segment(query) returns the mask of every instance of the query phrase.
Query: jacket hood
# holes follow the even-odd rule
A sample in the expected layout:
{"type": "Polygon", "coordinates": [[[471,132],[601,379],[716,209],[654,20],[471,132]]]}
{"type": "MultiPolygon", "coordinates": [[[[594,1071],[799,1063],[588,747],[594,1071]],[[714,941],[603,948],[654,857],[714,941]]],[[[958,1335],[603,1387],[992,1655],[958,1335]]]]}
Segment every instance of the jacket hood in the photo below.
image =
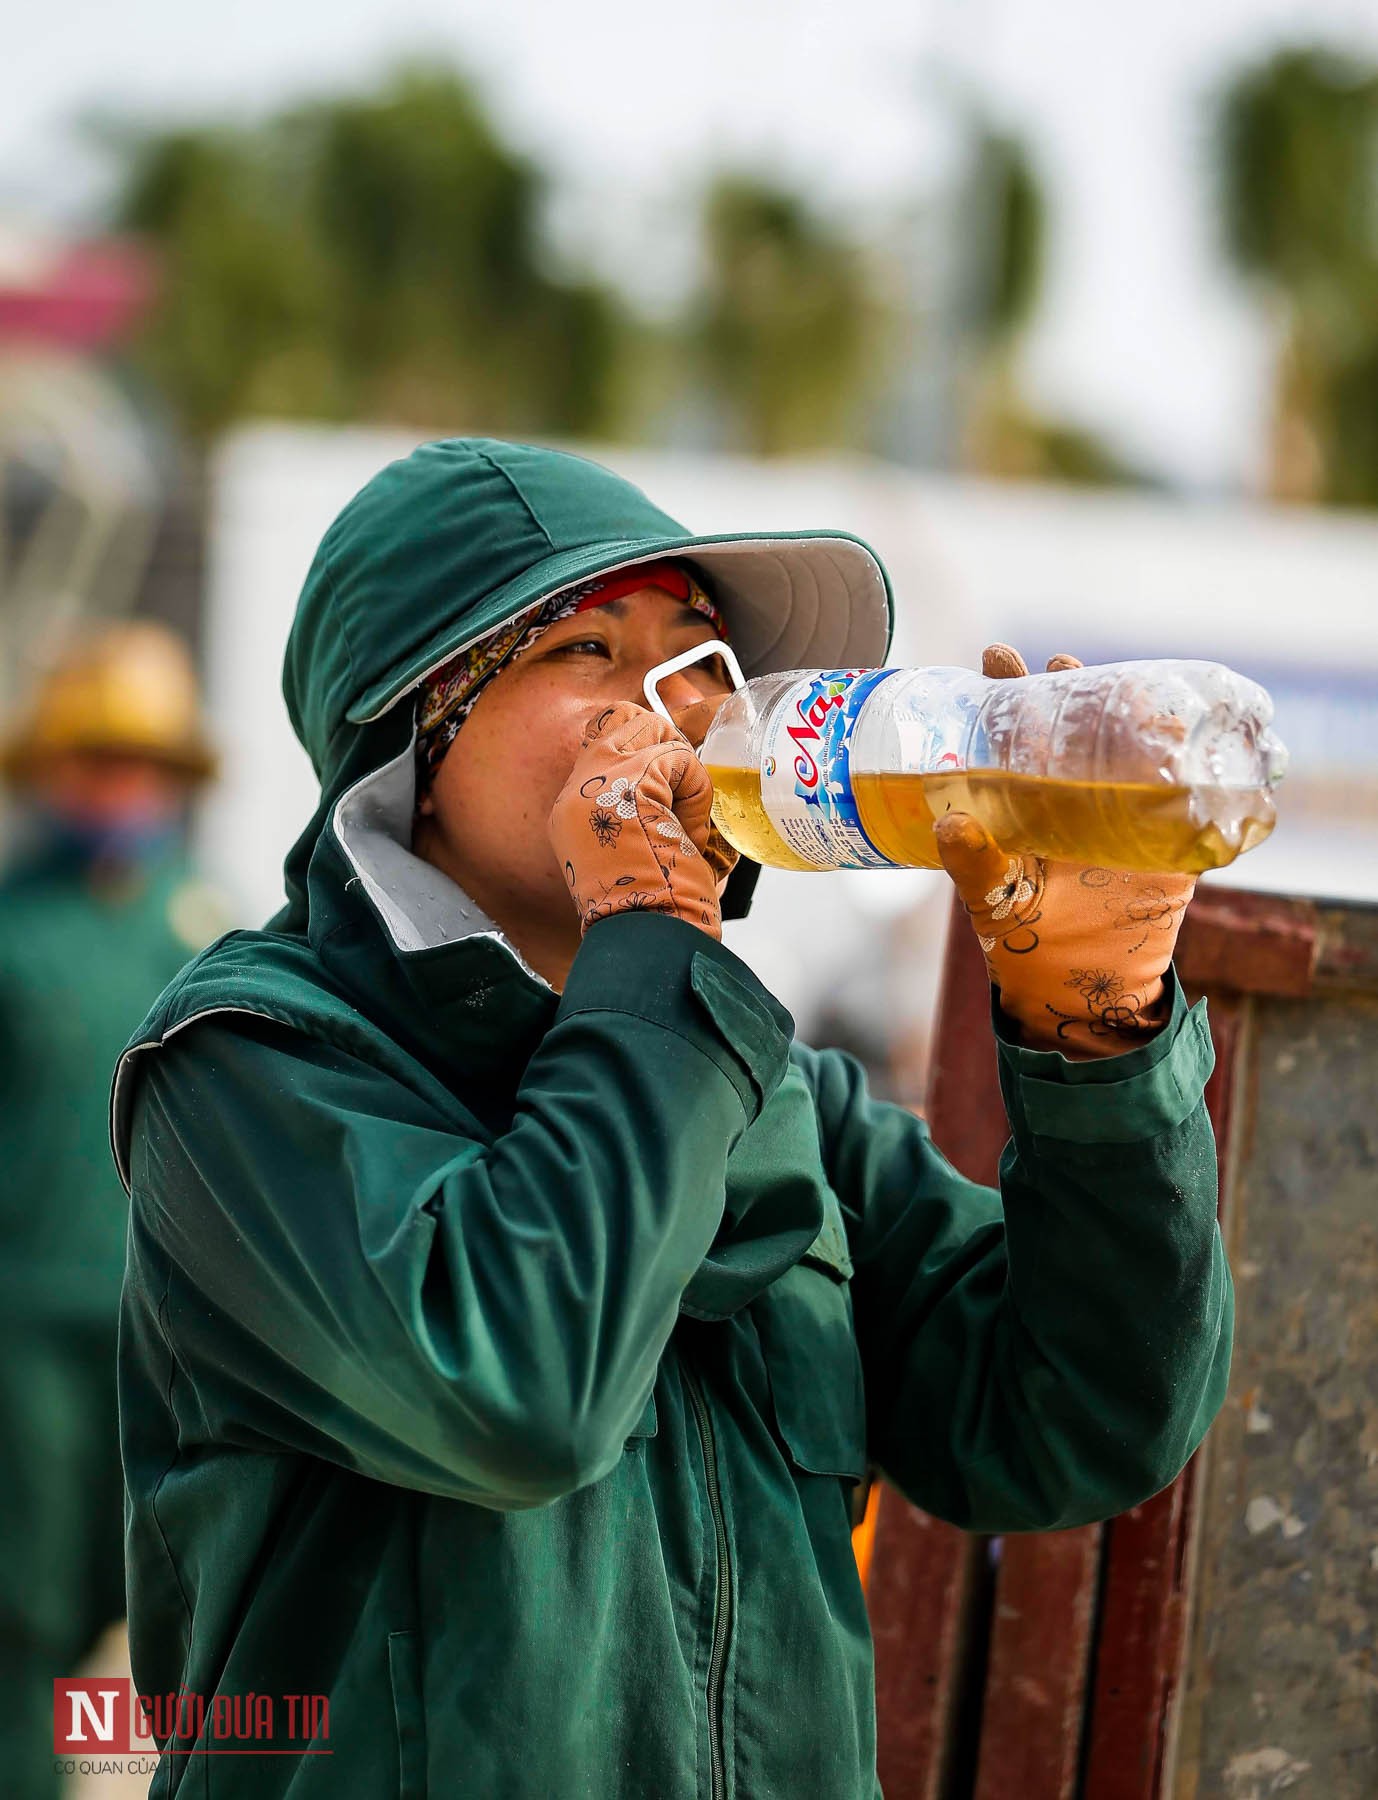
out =
{"type": "MultiPolygon", "coordinates": [[[[560,588],[596,575],[674,554],[694,566],[720,606],[746,676],[795,667],[878,666],[887,656],[894,618],[889,581],[877,557],[860,539],[841,532],[696,536],[653,504],[636,486],[596,463],[570,453],[488,439],[455,439],[426,444],[379,472],[329,526],[307,575],[286,649],[283,687],[289,715],[321,781],[321,804],[286,864],[287,905],[272,927],[305,932],[312,913],[307,875],[323,836],[334,835],[399,949],[431,947],[456,889],[410,856],[411,768],[413,693],[430,672],[459,650],[560,588]],[[386,868],[359,861],[359,839],[371,835],[386,868]],[[416,925],[417,907],[432,923],[416,925]]],[[[745,913],[755,865],[734,873],[725,910],[730,917],[745,913]]]]}

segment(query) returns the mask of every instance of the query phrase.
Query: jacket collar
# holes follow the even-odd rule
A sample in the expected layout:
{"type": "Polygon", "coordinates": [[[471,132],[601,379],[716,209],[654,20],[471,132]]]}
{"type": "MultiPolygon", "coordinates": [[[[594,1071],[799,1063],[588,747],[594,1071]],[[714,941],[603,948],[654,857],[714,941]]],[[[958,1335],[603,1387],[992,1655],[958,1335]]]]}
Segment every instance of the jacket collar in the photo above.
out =
{"type": "Polygon", "coordinates": [[[555,990],[523,959],[506,935],[452,879],[410,849],[415,800],[414,750],[410,743],[406,750],[349,788],[335,804],[330,825],[351,872],[351,882],[357,880],[372,906],[395,954],[402,955],[453,947],[475,939],[491,939],[531,981],[553,996],[555,990]]]}
{"type": "Polygon", "coordinates": [[[415,788],[411,742],[403,751],[354,783],[335,801],[311,859],[309,938],[321,961],[357,995],[364,1009],[445,1079],[458,1079],[479,1115],[496,1132],[506,1127],[520,1073],[555,1017],[560,995],[527,963],[502,931],[455,882],[410,849],[415,788]]]}

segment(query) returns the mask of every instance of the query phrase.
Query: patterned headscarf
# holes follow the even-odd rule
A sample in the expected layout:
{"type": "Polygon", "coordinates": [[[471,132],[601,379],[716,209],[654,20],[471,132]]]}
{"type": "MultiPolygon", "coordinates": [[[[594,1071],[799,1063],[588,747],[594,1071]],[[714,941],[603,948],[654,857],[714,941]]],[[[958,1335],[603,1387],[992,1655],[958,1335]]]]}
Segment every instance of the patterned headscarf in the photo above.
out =
{"type": "Polygon", "coordinates": [[[510,666],[556,622],[647,587],[658,588],[683,601],[710,622],[721,639],[728,641],[723,616],[688,569],[675,562],[661,560],[593,579],[545,598],[463,650],[438,669],[421,685],[417,701],[417,791],[420,796],[485,687],[500,671],[510,666]]]}

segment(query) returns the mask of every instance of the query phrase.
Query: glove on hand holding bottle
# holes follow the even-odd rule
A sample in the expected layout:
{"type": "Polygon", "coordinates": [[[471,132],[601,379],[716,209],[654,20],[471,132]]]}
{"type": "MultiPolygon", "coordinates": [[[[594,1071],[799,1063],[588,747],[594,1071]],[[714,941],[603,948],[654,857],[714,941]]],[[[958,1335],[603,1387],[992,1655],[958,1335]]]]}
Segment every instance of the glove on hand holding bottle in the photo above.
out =
{"type": "Polygon", "coordinates": [[[585,729],[581,751],[550,815],[549,830],[584,931],[593,923],[620,912],[650,910],[677,916],[721,939],[721,914],[718,886],[736,864],[737,855],[711,823],[712,782],[686,737],[669,722],[640,705],[627,700],[606,708],[585,729]]]}
{"type": "MultiPolygon", "coordinates": [[[[1168,1016],[1163,976],[1170,962],[1184,911],[1194,892],[1195,877],[1175,874],[1142,874],[1006,854],[971,814],[951,813],[939,820],[934,831],[943,864],[970,915],[1004,1011],[1016,1022],[1027,1047],[1058,1050],[1075,1060],[1113,1055],[1137,1046],[1163,1024],[1168,1016]]],[[[983,653],[982,672],[992,678],[1024,676],[1029,672],[1022,658],[1007,646],[995,644],[983,653]]],[[[1058,655],[1047,664],[1050,671],[1081,666],[1077,658],[1058,655]]]]}

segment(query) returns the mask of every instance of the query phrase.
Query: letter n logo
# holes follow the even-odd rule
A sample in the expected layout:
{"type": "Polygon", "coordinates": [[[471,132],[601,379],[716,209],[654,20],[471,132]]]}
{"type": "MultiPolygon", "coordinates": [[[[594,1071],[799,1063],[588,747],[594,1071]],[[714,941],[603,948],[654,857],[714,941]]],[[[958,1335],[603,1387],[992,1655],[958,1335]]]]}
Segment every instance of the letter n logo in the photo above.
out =
{"type": "Polygon", "coordinates": [[[66,1756],[101,1753],[128,1754],[130,1747],[131,1682],[127,1677],[98,1678],[55,1678],[54,1683],[54,1753],[66,1756]]]}

